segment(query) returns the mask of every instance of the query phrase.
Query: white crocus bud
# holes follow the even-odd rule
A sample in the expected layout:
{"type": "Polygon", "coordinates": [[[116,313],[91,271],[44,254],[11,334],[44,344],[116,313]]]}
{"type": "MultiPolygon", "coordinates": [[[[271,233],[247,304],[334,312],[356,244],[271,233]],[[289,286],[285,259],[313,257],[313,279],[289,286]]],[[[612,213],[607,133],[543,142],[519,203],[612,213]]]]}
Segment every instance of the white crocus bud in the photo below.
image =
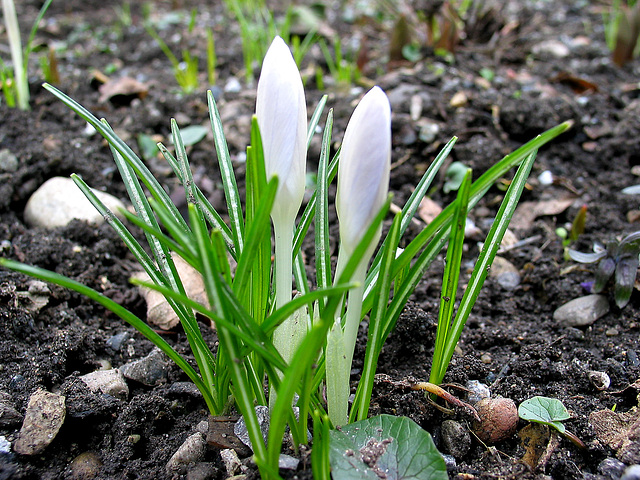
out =
{"type": "Polygon", "coordinates": [[[354,111],[346,129],[342,145],[338,170],[336,209],[340,224],[340,237],[341,247],[347,257],[352,253],[368,227],[384,203],[388,194],[391,156],[391,112],[389,100],[381,88],[375,86],[363,97],[354,111]]]}
{"type": "Polygon", "coordinates": [[[290,50],[281,37],[275,37],[264,59],[257,89],[256,114],[262,138],[267,180],[277,174],[279,184],[272,213],[274,223],[295,218],[301,205],[305,189],[307,112],[303,85],[299,71],[290,50]]]}
{"type": "MultiPolygon", "coordinates": [[[[278,187],[271,213],[275,237],[275,307],[280,308],[292,300],[292,251],[295,220],[303,199],[305,189],[307,118],[306,104],[302,80],[292,54],[281,37],[275,37],[264,59],[257,89],[256,114],[262,141],[267,180],[277,175],[278,187]]],[[[291,361],[296,349],[306,334],[307,322],[295,315],[285,320],[273,333],[273,344],[287,363],[291,361]]],[[[275,403],[276,392],[272,390],[269,400],[271,406],[275,403]]]]}
{"type": "MultiPolygon", "coordinates": [[[[335,279],[339,277],[358,244],[385,202],[389,186],[391,151],[391,110],[387,95],[378,87],[374,87],[362,99],[356,108],[348,124],[343,141],[339,160],[336,205],[340,228],[340,245],[335,279]]],[[[351,279],[360,285],[349,291],[345,318],[336,318],[335,323],[328,335],[325,359],[328,409],[329,417],[335,426],[347,423],[349,388],[349,376],[361,313],[367,267],[381,232],[381,228],[362,257],[351,279]]]]}

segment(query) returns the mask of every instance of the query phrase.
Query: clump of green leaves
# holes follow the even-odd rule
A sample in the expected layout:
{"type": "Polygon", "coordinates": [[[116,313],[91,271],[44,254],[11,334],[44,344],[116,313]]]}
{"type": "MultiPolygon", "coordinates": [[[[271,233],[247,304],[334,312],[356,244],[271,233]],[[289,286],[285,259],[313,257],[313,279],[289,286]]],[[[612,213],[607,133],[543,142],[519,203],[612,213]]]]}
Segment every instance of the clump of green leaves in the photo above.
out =
{"type": "Polygon", "coordinates": [[[612,240],[607,243],[606,248],[598,245],[594,246],[594,253],[583,253],[569,248],[568,253],[570,258],[581,263],[594,263],[598,262],[593,290],[596,294],[603,291],[610,279],[614,276],[614,295],[616,303],[619,308],[624,308],[629,301],[633,290],[639,265],[640,245],[640,230],[626,236],[620,241],[612,240]]]}

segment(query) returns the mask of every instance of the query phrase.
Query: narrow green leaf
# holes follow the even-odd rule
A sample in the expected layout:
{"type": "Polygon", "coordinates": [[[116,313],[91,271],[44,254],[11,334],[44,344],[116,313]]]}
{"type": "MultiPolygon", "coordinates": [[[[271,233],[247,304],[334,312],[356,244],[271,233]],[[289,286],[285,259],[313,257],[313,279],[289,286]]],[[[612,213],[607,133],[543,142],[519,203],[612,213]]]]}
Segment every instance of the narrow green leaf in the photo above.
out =
{"type": "MultiPolygon", "coordinates": [[[[328,116],[323,138],[318,169],[316,194],[315,241],[316,281],[318,288],[325,288],[331,284],[331,269],[329,240],[328,201],[328,158],[331,141],[331,133],[333,122],[333,110],[330,110],[328,116]]],[[[320,300],[320,309],[323,310],[324,306],[324,302],[320,300]]]]}
{"type": "Polygon", "coordinates": [[[207,91],[207,96],[211,126],[214,134],[214,143],[217,155],[227,207],[236,253],[238,256],[242,252],[244,243],[243,238],[244,223],[240,198],[226,140],[224,133],[221,118],[215,100],[211,91],[207,91]]]}
{"type": "Polygon", "coordinates": [[[507,191],[488,234],[465,291],[446,341],[440,365],[433,364],[430,379],[430,383],[441,384],[457,343],[473,306],[479,294],[485,279],[515,210],[538,152],[532,151],[518,169],[507,191]]]}
{"type": "Polygon", "coordinates": [[[449,338],[449,330],[451,326],[458,287],[462,255],[464,244],[464,237],[471,180],[471,169],[467,169],[459,185],[455,211],[447,250],[440,303],[435,344],[432,365],[441,365],[445,346],[449,338]]]}
{"type": "Polygon", "coordinates": [[[385,319],[392,281],[391,274],[392,266],[400,238],[402,214],[398,213],[395,217],[383,248],[380,266],[380,271],[374,295],[376,299],[370,316],[366,350],[362,374],[350,414],[350,422],[367,419],[378,359],[384,340],[383,336],[385,319]]]}

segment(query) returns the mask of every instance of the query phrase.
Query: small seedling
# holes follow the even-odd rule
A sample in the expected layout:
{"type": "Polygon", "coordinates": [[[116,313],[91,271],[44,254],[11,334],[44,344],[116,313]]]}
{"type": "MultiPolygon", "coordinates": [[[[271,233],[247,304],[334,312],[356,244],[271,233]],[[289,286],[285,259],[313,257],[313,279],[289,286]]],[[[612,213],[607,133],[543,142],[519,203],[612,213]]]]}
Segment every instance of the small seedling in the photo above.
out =
{"type": "Polygon", "coordinates": [[[615,291],[614,295],[617,306],[622,309],[626,306],[630,299],[633,289],[639,264],[640,244],[640,230],[628,235],[618,243],[615,239],[607,243],[606,249],[601,247],[594,247],[594,253],[585,253],[570,249],[568,251],[570,258],[581,263],[598,263],[593,291],[597,294],[604,289],[611,277],[615,274],[615,291]]]}
{"type": "Polygon", "coordinates": [[[571,257],[569,255],[569,246],[577,241],[580,235],[584,233],[586,222],[587,206],[583,205],[574,218],[570,231],[563,227],[556,228],[556,233],[561,240],[564,252],[564,259],[568,261],[571,257]]]}
{"type": "Polygon", "coordinates": [[[638,43],[638,39],[640,35],[640,3],[635,0],[613,0],[612,4],[608,12],[603,13],[603,21],[605,25],[605,36],[607,45],[612,53],[612,60],[617,66],[622,66],[633,59],[638,53],[639,48],[638,43]]]}
{"type": "Polygon", "coordinates": [[[560,400],[541,396],[536,396],[522,402],[518,408],[518,414],[521,419],[549,426],[553,428],[570,440],[577,446],[581,448],[586,448],[583,442],[574,434],[566,430],[565,426],[562,422],[571,418],[570,414],[560,400]]]}

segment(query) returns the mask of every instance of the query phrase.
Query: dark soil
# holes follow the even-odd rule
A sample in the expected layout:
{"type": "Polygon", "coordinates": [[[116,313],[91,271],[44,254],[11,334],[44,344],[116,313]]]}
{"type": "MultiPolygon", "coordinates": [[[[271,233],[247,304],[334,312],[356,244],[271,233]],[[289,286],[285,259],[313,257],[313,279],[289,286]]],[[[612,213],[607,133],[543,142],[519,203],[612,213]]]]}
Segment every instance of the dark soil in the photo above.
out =
{"type": "MultiPolygon", "coordinates": [[[[525,454],[517,435],[491,448],[476,440],[450,471],[451,478],[552,478],[556,479],[619,478],[598,468],[603,460],[617,453],[597,439],[588,415],[603,408],[625,413],[637,405],[638,349],[640,295],[635,291],[625,309],[616,308],[610,290],[611,311],[590,326],[575,328],[555,322],[552,312],[565,303],[586,293],[584,283],[593,279],[592,267],[570,268],[554,230],[571,222],[582,205],[588,206],[586,229],[575,247],[588,252],[594,244],[638,230],[638,198],[620,191],[639,182],[630,171],[640,163],[640,63],[636,60],[619,69],[611,62],[604,40],[601,12],[605,2],[539,1],[511,0],[495,12],[487,26],[461,42],[449,63],[425,47],[423,60],[391,69],[386,62],[391,29],[388,19],[378,23],[359,13],[356,24],[343,21],[342,7],[327,5],[327,25],[341,35],[345,46],[355,37],[365,42],[369,60],[363,68],[366,77],[389,93],[393,108],[394,145],[391,184],[395,204],[401,206],[437,151],[454,135],[460,137],[451,158],[474,168],[475,176],[533,136],[565,120],[574,120],[574,128],[540,151],[524,201],[533,202],[570,197],[575,199],[567,209],[518,223],[513,233],[524,243],[501,254],[521,273],[520,285],[508,291],[490,276],[463,333],[445,381],[460,384],[476,379],[489,385],[492,393],[521,402],[537,394],[561,399],[572,415],[565,425],[587,445],[582,450],[563,438],[541,470],[531,471],[518,460],[525,454]],[[433,141],[425,142],[418,135],[421,123],[410,117],[410,105],[421,99],[422,117],[440,127],[433,141]],[[587,371],[606,372],[612,383],[600,392],[589,380],[587,371]],[[542,187],[535,179],[545,169],[557,176],[554,186],[542,187]],[[562,58],[539,47],[548,40],[567,48],[562,58]],[[451,106],[452,97],[462,91],[468,99],[465,106],[451,106]],[[577,93],[578,78],[592,83],[595,89],[577,93]],[[489,68],[495,76],[489,84],[481,80],[480,69],[489,68]]],[[[204,400],[183,384],[188,378],[176,367],[169,367],[167,382],[153,388],[130,382],[127,400],[92,393],[78,377],[109,364],[116,367],[149,354],[153,346],[114,315],[76,293],[51,285],[47,305],[36,311],[26,301],[30,279],[3,269],[0,273],[0,388],[10,405],[23,416],[30,396],[39,388],[66,396],[67,417],[55,440],[39,455],[0,454],[0,478],[13,479],[151,479],[172,478],[164,471],[168,459],[207,416],[204,400]],[[99,467],[86,477],[70,466],[88,451],[99,467]],[[118,350],[109,346],[108,339],[127,331],[129,340],[118,350]]],[[[0,149],[9,149],[20,161],[15,171],[0,171],[0,255],[50,269],[97,289],[143,317],[145,302],[127,281],[137,267],[125,248],[108,226],[97,227],[78,221],[52,231],[29,227],[23,220],[24,207],[31,194],[48,178],[78,173],[89,185],[126,200],[126,193],[104,140],[85,131],[85,122],[40,87],[42,81],[33,61],[31,111],[23,112],[0,105],[0,149]]],[[[131,25],[122,23],[116,2],[54,1],[36,41],[57,47],[61,89],[109,123],[135,148],[137,134],[160,135],[167,144],[172,115],[182,125],[207,124],[205,76],[198,93],[182,96],[172,76],[170,63],[142,27],[141,8],[133,1],[131,25]],[[92,70],[111,71],[112,78],[132,76],[148,85],[147,97],[102,102],[92,78],[92,70]]],[[[462,411],[452,418],[429,405],[422,393],[407,389],[408,382],[428,380],[435,330],[443,258],[438,259],[420,283],[381,354],[371,412],[407,415],[430,432],[440,446],[440,424],[446,419],[470,420],[462,411]]],[[[219,60],[216,93],[234,159],[243,153],[255,98],[254,87],[244,83],[240,36],[222,6],[199,0],[153,2],[153,15],[166,20],[180,13],[179,21],[160,33],[176,51],[187,47],[206,64],[204,27],[213,27],[219,60]],[[197,27],[187,35],[188,12],[197,7],[197,27]],[[239,92],[223,91],[233,75],[244,85],[239,92]]],[[[222,212],[224,206],[212,143],[203,140],[189,152],[198,183],[222,212]]],[[[467,243],[465,283],[503,191],[494,187],[471,216],[483,234],[467,243]]],[[[354,104],[364,90],[328,86],[329,106],[335,109],[334,137],[339,141],[354,104]]],[[[203,461],[173,478],[227,478],[218,449],[210,447],[203,461]]],[[[150,166],[173,197],[180,200],[180,187],[161,160],[150,166]]],[[[32,24],[41,1],[24,0],[17,5],[24,32],[32,24]]],[[[23,420],[0,418],[0,435],[13,442],[23,420]]],[[[166,331],[166,337],[181,353],[189,348],[182,330],[166,331]]],[[[453,197],[442,193],[443,178],[439,178],[431,198],[445,206],[453,197]]],[[[324,93],[316,90],[312,74],[306,87],[311,109],[324,93]]],[[[309,461],[303,461],[298,472],[282,472],[290,478],[311,478],[309,461]]],[[[365,338],[358,347],[352,382],[357,383],[365,338]]],[[[313,49],[305,62],[322,65],[322,54],[313,49]]],[[[319,143],[315,140],[308,158],[313,171],[319,143]]],[[[243,177],[243,164],[237,161],[238,179],[243,177]]],[[[257,470],[250,466],[248,478],[257,478],[257,470]]]]}

